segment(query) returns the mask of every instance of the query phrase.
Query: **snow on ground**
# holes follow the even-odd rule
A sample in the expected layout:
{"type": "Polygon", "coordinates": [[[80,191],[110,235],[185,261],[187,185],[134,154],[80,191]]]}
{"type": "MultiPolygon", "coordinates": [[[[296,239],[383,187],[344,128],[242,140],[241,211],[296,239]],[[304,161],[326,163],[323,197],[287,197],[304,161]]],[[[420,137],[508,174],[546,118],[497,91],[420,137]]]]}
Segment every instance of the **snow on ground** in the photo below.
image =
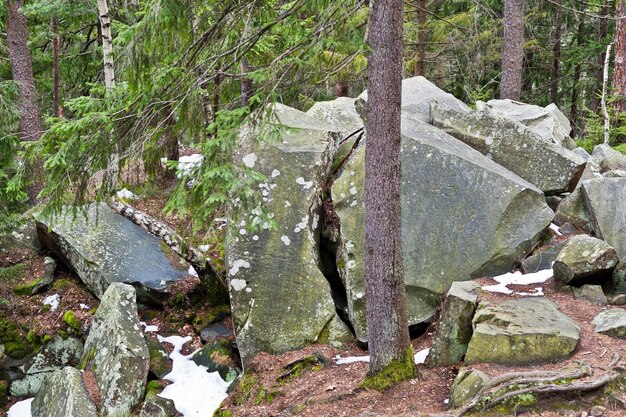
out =
{"type": "Polygon", "coordinates": [[[198,273],[197,272],[194,268],[194,267],[190,265],[187,272],[190,276],[191,275],[195,277],[198,277],[198,273]]]}
{"type": "Polygon", "coordinates": [[[49,305],[51,311],[56,311],[59,305],[60,301],[60,295],[58,294],[54,294],[47,297],[43,300],[43,304],[45,305],[49,305]]]}
{"type": "MultiPolygon", "coordinates": [[[[337,365],[349,364],[357,362],[365,362],[369,363],[370,359],[369,355],[365,356],[341,358],[338,354],[335,358],[337,365]]],[[[425,361],[429,353],[430,349],[429,348],[423,349],[417,352],[414,356],[415,364],[421,364],[425,363],[425,361]]]]}
{"type": "Polygon", "coordinates": [[[508,285],[525,285],[537,283],[543,283],[553,276],[553,269],[546,269],[535,273],[523,274],[518,271],[512,273],[508,273],[491,278],[499,283],[496,285],[483,286],[482,289],[488,291],[497,293],[512,294],[528,296],[542,296],[543,294],[542,287],[536,287],[534,293],[522,292],[515,292],[508,288],[508,285]]]}
{"type": "Polygon", "coordinates": [[[140,325],[144,327],[144,333],[151,332],[157,332],[158,330],[158,326],[154,325],[148,325],[147,323],[142,321],[141,323],[140,321],[140,325]]]}
{"type": "Polygon", "coordinates": [[[173,401],[178,412],[182,413],[184,417],[212,417],[214,412],[218,409],[221,403],[227,396],[226,390],[230,384],[221,378],[218,372],[207,372],[207,367],[199,366],[191,360],[193,354],[186,356],[180,353],[183,345],[191,340],[191,337],[170,336],[165,337],[158,336],[159,341],[172,344],[174,349],[170,356],[173,362],[172,371],[163,378],[173,382],[158,395],[173,401]]]}
{"type": "Polygon", "coordinates": [[[201,165],[204,157],[200,154],[193,154],[188,156],[180,156],[178,163],[178,175],[177,173],[178,178],[189,175],[193,169],[201,165]]]}
{"type": "Polygon", "coordinates": [[[117,191],[116,195],[120,198],[130,200],[134,200],[139,198],[139,197],[127,189],[126,188],[120,189],[122,190],[117,191]]]}
{"type": "Polygon", "coordinates": [[[31,398],[15,403],[13,406],[9,408],[8,412],[7,417],[32,417],[31,410],[31,404],[34,399],[35,398],[31,398]]]}
{"type": "Polygon", "coordinates": [[[551,223],[549,227],[549,228],[555,232],[557,236],[561,236],[563,235],[560,230],[560,228],[556,225],[557,224],[551,223]]]}
{"type": "Polygon", "coordinates": [[[427,348],[421,350],[416,353],[415,352],[414,358],[415,364],[424,364],[429,353],[430,349],[431,348],[427,348]]]}

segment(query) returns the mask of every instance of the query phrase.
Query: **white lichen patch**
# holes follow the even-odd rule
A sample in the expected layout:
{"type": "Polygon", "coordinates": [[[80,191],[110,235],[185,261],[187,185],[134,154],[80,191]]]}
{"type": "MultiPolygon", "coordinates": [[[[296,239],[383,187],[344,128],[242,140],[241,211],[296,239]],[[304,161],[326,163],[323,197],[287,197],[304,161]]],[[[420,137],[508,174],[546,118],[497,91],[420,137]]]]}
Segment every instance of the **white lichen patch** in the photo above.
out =
{"type": "Polygon", "coordinates": [[[274,169],[271,174],[271,177],[274,178],[280,175],[281,174],[279,170],[278,169],[274,169]]]}
{"type": "Polygon", "coordinates": [[[356,187],[351,187],[349,191],[350,191],[351,195],[355,195],[357,194],[357,190],[356,187]]]}
{"type": "Polygon", "coordinates": [[[250,263],[247,261],[242,259],[238,259],[233,262],[232,266],[229,271],[229,274],[232,276],[236,275],[242,267],[245,268],[250,268],[250,263]]]}
{"type": "Polygon", "coordinates": [[[253,153],[252,153],[245,155],[242,159],[242,160],[245,166],[249,168],[253,168],[254,167],[257,160],[257,156],[253,153]]]}
{"type": "Polygon", "coordinates": [[[310,189],[313,185],[313,181],[304,181],[306,180],[302,177],[298,177],[296,180],[296,183],[300,185],[306,190],[310,189]]]}
{"type": "Polygon", "coordinates": [[[281,237],[281,241],[287,246],[291,245],[290,244],[290,240],[288,236],[284,235],[282,236],[281,237]]]}
{"type": "Polygon", "coordinates": [[[247,283],[245,280],[241,279],[232,279],[230,282],[231,287],[236,291],[240,291],[247,287],[247,283]]]}

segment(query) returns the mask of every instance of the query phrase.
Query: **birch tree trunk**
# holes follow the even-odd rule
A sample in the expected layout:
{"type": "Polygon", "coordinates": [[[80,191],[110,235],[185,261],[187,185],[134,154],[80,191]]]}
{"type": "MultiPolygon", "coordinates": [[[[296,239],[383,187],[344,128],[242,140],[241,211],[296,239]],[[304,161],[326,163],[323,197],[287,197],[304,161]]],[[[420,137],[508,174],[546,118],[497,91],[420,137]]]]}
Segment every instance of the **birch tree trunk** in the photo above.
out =
{"type": "MultiPolygon", "coordinates": [[[[603,82],[603,66],[605,59],[605,52],[603,49],[596,57],[596,63],[594,67],[594,75],[596,79],[596,86],[593,90],[591,109],[595,112],[597,112],[600,106],[600,99],[596,92],[597,86],[601,86],[603,82]]],[[[599,44],[603,43],[608,33],[608,15],[609,11],[608,0],[604,0],[604,3],[599,13],[599,20],[596,33],[596,42],[599,44]]]]}
{"type": "Polygon", "coordinates": [[[525,0],[504,0],[504,42],[502,56],[502,75],[500,87],[500,99],[506,99],[519,100],[521,92],[522,82],[523,55],[524,39],[524,12],[525,0]]]}
{"type": "Polygon", "coordinates": [[[97,4],[99,13],[99,17],[101,28],[103,59],[104,69],[105,87],[108,89],[115,87],[115,81],[114,60],[111,27],[111,23],[107,1],[108,0],[97,0],[97,4]]]}
{"type": "MultiPolygon", "coordinates": [[[[609,114],[607,108],[606,100],[609,71],[610,54],[612,43],[607,46],[606,52],[603,73],[603,87],[602,91],[601,104],[604,117],[604,144],[608,145],[610,137],[610,119],[609,114]]],[[[618,106],[618,103],[615,104],[618,106]]]]}

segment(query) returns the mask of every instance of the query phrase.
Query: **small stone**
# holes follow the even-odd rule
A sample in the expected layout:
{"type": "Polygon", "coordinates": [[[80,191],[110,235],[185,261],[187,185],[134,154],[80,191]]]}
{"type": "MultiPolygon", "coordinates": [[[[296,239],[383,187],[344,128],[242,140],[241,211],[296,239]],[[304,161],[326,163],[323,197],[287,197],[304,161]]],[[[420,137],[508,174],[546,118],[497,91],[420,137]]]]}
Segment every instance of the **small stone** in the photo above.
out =
{"type": "Polygon", "coordinates": [[[589,411],[589,413],[590,415],[596,417],[602,417],[606,409],[605,407],[597,405],[598,406],[593,406],[589,411]]]}
{"type": "Polygon", "coordinates": [[[617,306],[626,305],[626,294],[618,294],[607,298],[607,300],[608,304],[617,306]]]}
{"type": "Polygon", "coordinates": [[[596,332],[623,339],[626,339],[626,310],[619,308],[611,308],[597,314],[593,319],[592,324],[596,325],[595,330],[596,332]]]}
{"type": "Polygon", "coordinates": [[[590,303],[602,306],[607,306],[607,298],[604,293],[600,285],[584,285],[579,288],[574,288],[574,295],[575,299],[580,300],[585,300],[590,302],[590,303]]]}
{"type": "Polygon", "coordinates": [[[449,408],[457,408],[475,396],[479,391],[489,380],[489,376],[480,370],[469,368],[461,368],[454,381],[451,387],[450,399],[448,404],[449,408]]]}

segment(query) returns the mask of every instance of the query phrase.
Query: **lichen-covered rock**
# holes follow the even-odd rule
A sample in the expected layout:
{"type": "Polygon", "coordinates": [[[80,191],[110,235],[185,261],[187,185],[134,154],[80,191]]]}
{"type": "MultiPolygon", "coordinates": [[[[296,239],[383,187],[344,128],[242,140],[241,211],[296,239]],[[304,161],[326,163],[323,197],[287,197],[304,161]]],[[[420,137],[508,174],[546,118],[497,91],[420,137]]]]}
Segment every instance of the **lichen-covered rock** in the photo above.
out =
{"type": "Polygon", "coordinates": [[[591,224],[596,236],[611,245],[616,251],[621,260],[626,260],[626,203],[626,178],[605,178],[586,181],[581,187],[584,195],[586,206],[590,216],[591,224]]]}
{"type": "Polygon", "coordinates": [[[150,392],[146,397],[140,412],[139,417],[175,417],[178,413],[172,400],[160,397],[156,394],[150,392]]]}
{"type": "Polygon", "coordinates": [[[90,332],[85,343],[85,348],[81,363],[85,363],[85,370],[93,370],[102,398],[102,412],[107,415],[121,415],[131,413],[143,398],[149,367],[150,357],[146,341],[142,333],[137,313],[136,296],[135,289],[129,285],[115,282],[111,284],[101,299],[101,303],[94,317],[90,332]]]}
{"type": "Polygon", "coordinates": [[[622,308],[611,308],[601,312],[595,316],[591,323],[595,325],[595,332],[623,339],[626,339],[626,310],[622,308]]]}
{"type": "Polygon", "coordinates": [[[433,124],[477,150],[493,159],[497,163],[508,169],[539,188],[547,194],[557,194],[574,190],[584,170],[586,161],[573,152],[553,143],[546,141],[520,123],[502,118],[485,111],[461,112],[440,107],[436,102],[431,105],[433,124]]]}
{"type": "Polygon", "coordinates": [[[165,346],[159,341],[157,337],[149,333],[145,335],[150,358],[150,362],[149,369],[157,378],[161,379],[169,373],[171,372],[173,363],[165,346]]]}
{"type": "Polygon", "coordinates": [[[66,367],[47,376],[39,392],[31,404],[32,417],[94,417],[98,416],[96,408],[89,396],[82,381],[81,372],[74,368],[70,367],[66,367]]]}
{"type": "MultiPolygon", "coordinates": [[[[423,122],[430,123],[431,119],[430,106],[431,101],[436,100],[441,107],[458,111],[471,111],[470,107],[450,94],[440,89],[434,84],[422,76],[418,76],[402,80],[402,102],[401,100],[402,111],[423,122]]],[[[367,89],[357,98],[367,101],[367,89]]]]}
{"type": "Polygon", "coordinates": [[[191,360],[198,365],[207,367],[207,372],[218,372],[221,378],[227,382],[231,382],[235,380],[241,372],[236,362],[230,340],[223,339],[217,339],[206,345],[192,356],[191,360]]]}
{"type": "Polygon", "coordinates": [[[594,282],[599,283],[607,281],[611,278],[612,272],[619,261],[618,257],[614,249],[604,241],[587,235],[577,235],[570,239],[563,248],[556,259],[553,267],[555,279],[566,284],[571,284],[589,283],[594,282]]]}
{"type": "Polygon", "coordinates": [[[605,306],[607,305],[607,298],[604,293],[600,285],[591,285],[587,284],[579,288],[574,288],[574,295],[575,299],[580,300],[584,300],[596,305],[605,306]]]}
{"type": "Polygon", "coordinates": [[[332,346],[339,349],[345,349],[351,346],[355,340],[354,336],[348,327],[339,316],[336,315],[331,321],[328,326],[328,343],[332,346]]]}
{"type": "Polygon", "coordinates": [[[570,150],[576,148],[576,144],[569,136],[571,130],[571,126],[568,118],[560,111],[556,105],[550,104],[544,108],[537,106],[506,99],[498,100],[499,99],[491,100],[486,103],[480,101],[476,103],[476,108],[480,110],[487,110],[491,113],[500,116],[506,119],[521,123],[544,140],[564,147],[570,150]]]}
{"type": "Polygon", "coordinates": [[[490,377],[482,371],[471,368],[461,368],[454,381],[451,387],[449,402],[449,408],[456,408],[464,404],[476,395],[485,384],[489,381],[490,377]]]}
{"type": "MultiPolygon", "coordinates": [[[[454,281],[464,281],[491,274],[495,275],[510,271],[512,266],[523,259],[537,242],[541,233],[549,224],[553,216],[540,190],[456,139],[433,127],[404,114],[402,121],[402,183],[401,187],[403,256],[408,316],[411,325],[429,320],[440,301],[440,295],[446,292],[454,281]]],[[[337,266],[347,292],[348,314],[355,331],[357,339],[364,342],[367,338],[364,289],[364,206],[365,148],[356,151],[332,187],[332,198],[341,226],[341,233],[337,266]]]]}
{"type": "Polygon", "coordinates": [[[43,347],[35,356],[22,366],[25,375],[23,379],[13,381],[10,388],[11,395],[19,397],[32,396],[37,394],[45,377],[55,371],[63,368],[66,366],[77,366],[83,351],[83,344],[79,339],[73,338],[64,339],[58,335],[53,341],[43,347]]]}
{"type": "Polygon", "coordinates": [[[261,352],[279,353],[300,348],[315,341],[336,312],[329,284],[319,268],[318,244],[321,230],[321,203],[322,187],[329,172],[336,148],[338,134],[329,130],[328,126],[297,110],[277,104],[274,111],[281,124],[292,129],[283,132],[280,142],[257,142],[257,131],[245,128],[235,161],[266,175],[267,181],[261,184],[265,208],[276,223],[275,229],[265,225],[260,232],[249,232],[248,228],[260,223],[259,210],[244,214],[239,224],[230,224],[227,242],[227,268],[233,318],[237,342],[244,365],[248,364],[255,354],[261,352]]]}
{"type": "Polygon", "coordinates": [[[565,241],[550,244],[539,248],[531,255],[522,261],[521,267],[524,273],[533,273],[551,268],[558,255],[566,243],[565,241]]]}
{"type": "Polygon", "coordinates": [[[526,298],[506,301],[496,305],[480,304],[473,319],[474,331],[465,358],[467,364],[486,362],[494,363],[529,364],[545,362],[556,362],[567,358],[576,348],[580,334],[580,326],[572,319],[560,311],[557,305],[546,299],[526,298]]]}
{"type": "Polygon", "coordinates": [[[428,356],[428,365],[432,367],[452,365],[462,359],[465,353],[472,334],[472,321],[477,303],[477,291],[480,286],[471,280],[464,282],[454,282],[447,293],[434,337],[433,344],[428,356]]]}
{"type": "Polygon", "coordinates": [[[604,173],[608,171],[622,170],[626,170],[626,155],[623,154],[615,150],[608,145],[604,144],[601,144],[594,147],[591,157],[595,165],[599,167],[600,172],[604,173]]]}
{"type": "Polygon", "coordinates": [[[577,188],[560,202],[555,213],[554,224],[561,226],[568,223],[584,233],[591,233],[592,229],[588,211],[586,207],[583,194],[581,188],[577,188]]]}
{"type": "Polygon", "coordinates": [[[168,291],[170,283],[186,276],[183,272],[175,269],[161,250],[159,240],[130,221],[112,211],[105,203],[89,205],[85,213],[77,212],[75,218],[69,208],[51,221],[38,217],[37,228],[40,240],[60,258],[73,269],[93,294],[101,298],[111,282],[122,282],[140,286],[159,292],[168,291]]]}

